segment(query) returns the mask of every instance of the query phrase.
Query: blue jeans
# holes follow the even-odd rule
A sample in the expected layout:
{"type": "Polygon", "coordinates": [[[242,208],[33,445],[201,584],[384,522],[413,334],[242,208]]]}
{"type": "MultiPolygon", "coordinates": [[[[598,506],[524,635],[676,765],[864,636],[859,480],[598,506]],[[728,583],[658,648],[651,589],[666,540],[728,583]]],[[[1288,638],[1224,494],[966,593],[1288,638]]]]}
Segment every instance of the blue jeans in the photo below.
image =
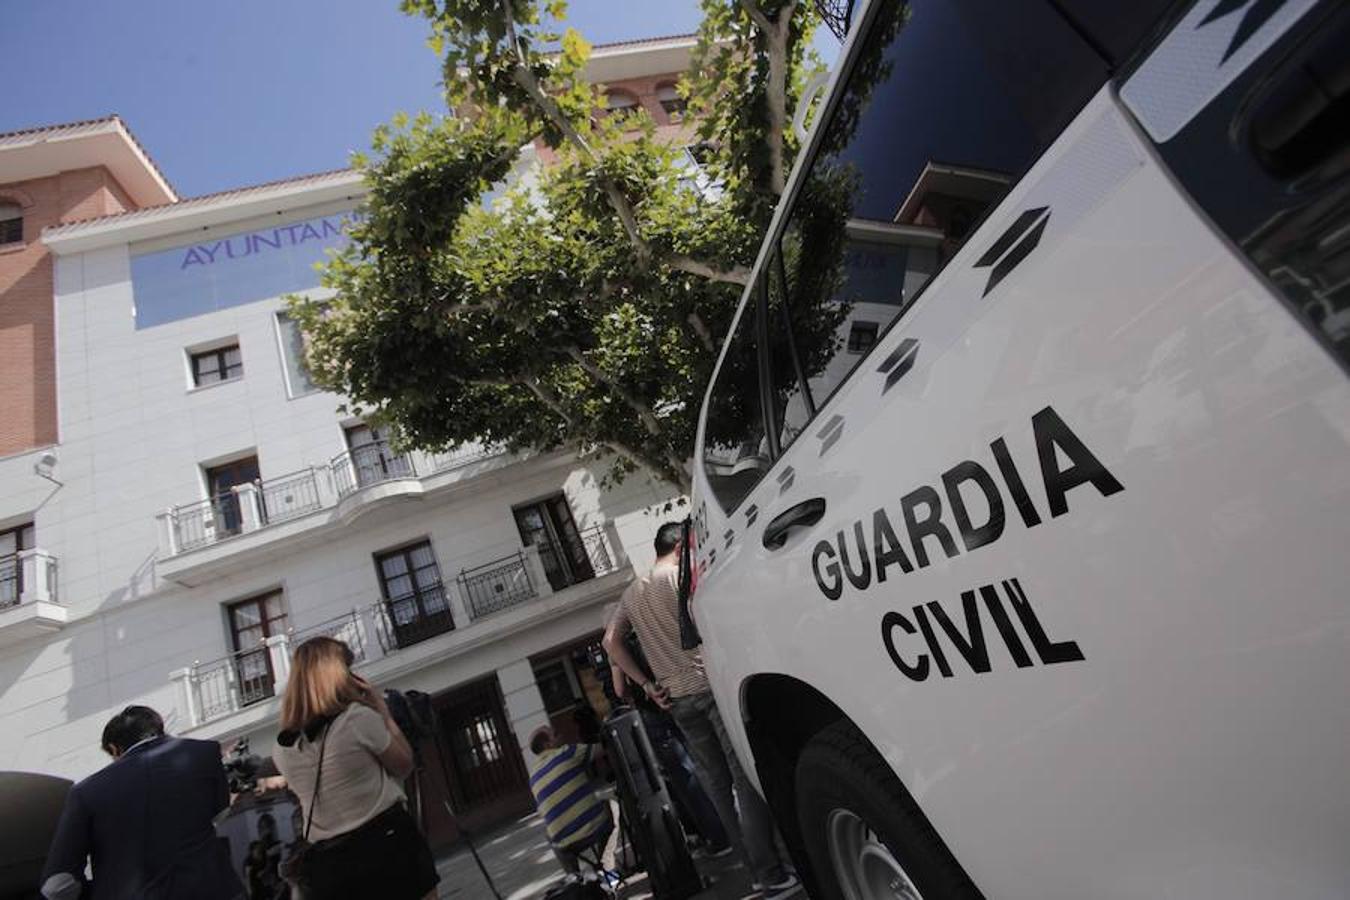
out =
{"type": "Polygon", "coordinates": [[[711,849],[719,849],[729,845],[729,840],[718,814],[699,779],[697,770],[686,748],[683,735],[671,716],[643,709],[641,713],[644,725],[661,765],[669,791],[682,817],[687,817],[697,833],[711,849]]]}
{"type": "Polygon", "coordinates": [[[704,788],[715,807],[732,843],[760,884],[779,883],[786,876],[775,845],[772,816],[765,802],[749,783],[737,759],[711,692],[699,694],[673,699],[671,713],[686,738],[686,743],[704,788]],[[739,803],[739,817],[732,788],[739,803]]]}

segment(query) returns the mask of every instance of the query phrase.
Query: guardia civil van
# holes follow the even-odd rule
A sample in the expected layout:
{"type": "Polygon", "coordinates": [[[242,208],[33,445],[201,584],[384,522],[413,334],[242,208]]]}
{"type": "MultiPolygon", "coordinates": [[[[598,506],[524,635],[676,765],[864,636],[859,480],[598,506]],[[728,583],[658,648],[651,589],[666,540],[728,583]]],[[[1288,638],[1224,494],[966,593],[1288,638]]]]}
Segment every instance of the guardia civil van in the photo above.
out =
{"type": "Polygon", "coordinates": [[[731,741],[768,799],[814,897],[834,898],[1350,898],[1350,76],[1350,3],[1312,0],[874,0],[864,7],[772,224],[706,396],[698,436],[693,514],[698,580],[692,606],[731,741]]]}

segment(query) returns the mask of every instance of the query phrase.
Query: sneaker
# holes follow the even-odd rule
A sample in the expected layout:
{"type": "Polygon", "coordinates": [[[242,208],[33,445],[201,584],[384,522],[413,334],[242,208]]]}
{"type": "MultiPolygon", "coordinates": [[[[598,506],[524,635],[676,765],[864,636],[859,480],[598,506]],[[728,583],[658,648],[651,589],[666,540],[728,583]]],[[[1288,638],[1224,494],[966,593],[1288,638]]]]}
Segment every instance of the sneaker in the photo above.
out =
{"type": "Polygon", "coordinates": [[[762,892],[763,900],[778,900],[786,897],[796,892],[800,885],[798,878],[790,873],[785,873],[781,879],[766,885],[756,882],[752,884],[752,888],[762,892]]]}

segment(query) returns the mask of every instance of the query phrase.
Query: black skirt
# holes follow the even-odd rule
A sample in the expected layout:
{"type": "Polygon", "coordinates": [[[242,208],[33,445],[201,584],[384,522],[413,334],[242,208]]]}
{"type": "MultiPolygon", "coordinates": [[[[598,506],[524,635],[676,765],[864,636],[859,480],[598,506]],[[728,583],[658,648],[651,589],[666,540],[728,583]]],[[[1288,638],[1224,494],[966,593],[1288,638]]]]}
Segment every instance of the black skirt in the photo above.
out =
{"type": "Polygon", "coordinates": [[[311,884],[306,900],[367,900],[374,898],[393,900],[419,900],[435,887],[439,879],[430,849],[414,820],[402,803],[397,803],[353,831],[315,844],[312,850],[311,884]]]}

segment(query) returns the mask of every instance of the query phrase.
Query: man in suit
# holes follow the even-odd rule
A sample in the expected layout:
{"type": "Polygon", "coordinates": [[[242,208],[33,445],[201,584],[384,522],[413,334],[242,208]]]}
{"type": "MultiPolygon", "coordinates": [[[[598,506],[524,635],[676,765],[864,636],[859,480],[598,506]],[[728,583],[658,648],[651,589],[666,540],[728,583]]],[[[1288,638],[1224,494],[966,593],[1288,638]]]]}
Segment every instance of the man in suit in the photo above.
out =
{"type": "Polygon", "coordinates": [[[48,900],[189,900],[236,900],[245,894],[231,863],[227,845],[215,834],[212,818],[228,805],[229,797],[218,743],[164,736],[162,717],[146,706],[129,706],[106,724],[101,745],[114,762],[71,788],[44,868],[42,894],[48,900]],[[86,860],[92,863],[93,881],[85,878],[86,860]]]}

